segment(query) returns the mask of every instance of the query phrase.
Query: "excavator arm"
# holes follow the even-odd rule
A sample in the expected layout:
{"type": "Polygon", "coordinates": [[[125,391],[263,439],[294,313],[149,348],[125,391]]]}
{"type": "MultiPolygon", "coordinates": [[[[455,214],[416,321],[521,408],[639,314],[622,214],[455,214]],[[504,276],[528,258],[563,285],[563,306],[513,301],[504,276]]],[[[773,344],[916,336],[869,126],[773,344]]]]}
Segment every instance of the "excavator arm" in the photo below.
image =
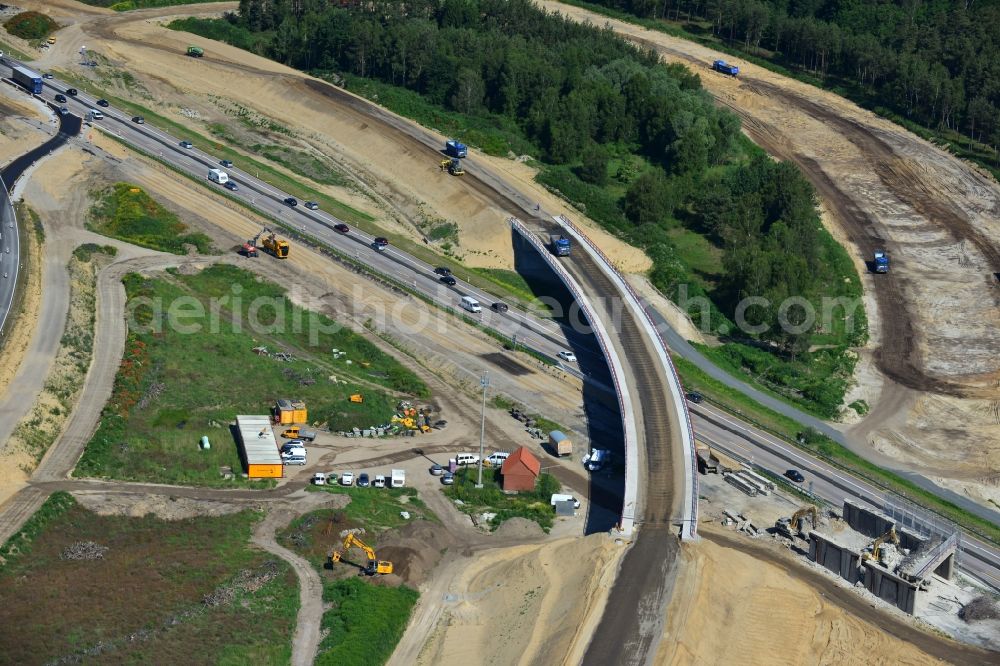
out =
{"type": "Polygon", "coordinates": [[[356,547],[365,554],[367,561],[367,566],[361,568],[366,575],[385,574],[389,574],[393,573],[393,564],[388,561],[379,561],[376,556],[374,549],[367,545],[353,533],[348,533],[340,549],[337,549],[331,552],[330,557],[331,562],[336,562],[340,561],[345,553],[352,547],[356,547]]]}

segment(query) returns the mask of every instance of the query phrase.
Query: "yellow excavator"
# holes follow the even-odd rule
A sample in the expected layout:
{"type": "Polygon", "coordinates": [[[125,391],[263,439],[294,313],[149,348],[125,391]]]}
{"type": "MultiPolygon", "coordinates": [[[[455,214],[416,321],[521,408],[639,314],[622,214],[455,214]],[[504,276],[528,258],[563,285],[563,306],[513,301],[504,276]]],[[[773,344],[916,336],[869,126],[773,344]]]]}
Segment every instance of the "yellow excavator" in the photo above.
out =
{"type": "Polygon", "coordinates": [[[341,547],[332,551],[329,556],[330,564],[341,561],[343,557],[352,547],[356,547],[363,551],[367,559],[367,564],[361,568],[362,572],[366,575],[372,576],[378,574],[389,574],[393,573],[393,566],[392,562],[386,561],[381,561],[377,559],[374,549],[367,545],[353,533],[348,533],[345,537],[341,547]]]}
{"type": "Polygon", "coordinates": [[[862,559],[880,561],[881,548],[883,544],[887,542],[897,545],[901,542],[893,525],[887,532],[873,541],[870,552],[866,551],[862,553],[862,559]]]}
{"type": "Polygon", "coordinates": [[[289,242],[283,239],[278,239],[273,231],[265,227],[255,236],[244,243],[240,249],[240,253],[248,257],[257,257],[257,242],[265,233],[270,235],[263,237],[262,246],[264,250],[278,258],[283,259],[288,257],[290,246],[289,242]]]}
{"type": "Polygon", "coordinates": [[[779,519],[775,524],[775,529],[780,533],[787,538],[794,538],[795,534],[804,535],[804,531],[799,529],[799,521],[804,518],[809,517],[814,530],[818,525],[818,519],[817,508],[811,505],[807,505],[798,510],[788,519],[779,519]]]}

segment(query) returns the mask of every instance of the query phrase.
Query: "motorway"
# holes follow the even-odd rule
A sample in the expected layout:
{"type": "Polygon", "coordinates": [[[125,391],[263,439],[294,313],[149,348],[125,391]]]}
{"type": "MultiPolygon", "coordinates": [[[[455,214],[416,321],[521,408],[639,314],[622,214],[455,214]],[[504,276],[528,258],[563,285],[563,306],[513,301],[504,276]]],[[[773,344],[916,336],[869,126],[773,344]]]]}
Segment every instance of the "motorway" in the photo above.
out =
{"type": "MultiPolygon", "coordinates": [[[[286,226],[332,247],[372,269],[425,294],[437,304],[457,309],[462,295],[472,295],[486,305],[482,317],[483,323],[509,336],[517,335],[517,341],[553,358],[562,349],[573,349],[578,353],[600,354],[587,335],[551,321],[541,320],[513,307],[505,315],[491,312],[488,306],[495,298],[461,281],[452,289],[440,283],[431,266],[393,247],[378,253],[370,247],[372,236],[354,230],[346,235],[337,234],[332,227],[341,221],[323,212],[285,206],[282,202],[287,195],[237,168],[226,169],[241,188],[238,192],[220,191],[280,220],[286,226]]],[[[884,503],[885,494],[725,415],[710,412],[699,406],[693,413],[699,438],[738,455],[752,458],[759,464],[773,465],[777,472],[793,465],[807,473],[816,494],[838,505],[847,492],[880,506],[884,503]]],[[[207,180],[207,170],[218,166],[218,159],[196,147],[189,150],[179,147],[180,138],[172,137],[149,125],[133,125],[129,116],[105,107],[106,120],[93,121],[125,141],[183,171],[207,180]]],[[[984,581],[1000,586],[1000,552],[966,535],[963,539],[964,558],[960,565],[984,581]]],[[[68,108],[81,115],[94,106],[94,100],[85,94],[69,98],[68,108]]],[[[47,79],[45,97],[50,101],[55,92],[65,92],[66,85],[47,79]]],[[[566,363],[566,370],[580,373],[566,363]]]]}

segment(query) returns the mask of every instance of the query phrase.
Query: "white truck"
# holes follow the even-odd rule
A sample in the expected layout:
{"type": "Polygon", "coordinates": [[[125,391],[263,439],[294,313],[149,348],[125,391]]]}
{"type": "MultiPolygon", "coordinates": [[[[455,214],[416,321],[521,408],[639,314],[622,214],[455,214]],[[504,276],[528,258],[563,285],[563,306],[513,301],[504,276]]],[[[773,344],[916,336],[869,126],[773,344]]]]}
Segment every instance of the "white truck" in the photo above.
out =
{"type": "Polygon", "coordinates": [[[391,488],[397,488],[405,486],[405,470],[397,469],[392,469],[391,472],[391,488]]]}
{"type": "Polygon", "coordinates": [[[208,175],[209,180],[210,180],[221,185],[223,185],[228,182],[229,178],[228,174],[224,171],[220,169],[214,168],[209,170],[208,175]]]}

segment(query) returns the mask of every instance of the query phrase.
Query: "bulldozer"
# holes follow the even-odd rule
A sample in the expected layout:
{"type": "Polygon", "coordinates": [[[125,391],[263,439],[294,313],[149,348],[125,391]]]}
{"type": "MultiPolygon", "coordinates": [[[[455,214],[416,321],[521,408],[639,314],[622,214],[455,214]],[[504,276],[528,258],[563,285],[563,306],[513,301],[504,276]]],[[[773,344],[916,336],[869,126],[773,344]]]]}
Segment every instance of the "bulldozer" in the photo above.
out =
{"type": "Polygon", "coordinates": [[[331,565],[342,560],[345,553],[353,547],[357,547],[365,553],[367,560],[367,564],[363,566],[359,565],[362,573],[369,576],[373,576],[377,574],[389,574],[393,573],[393,566],[392,562],[378,560],[373,548],[366,544],[352,532],[346,535],[340,548],[332,550],[329,556],[329,561],[331,565]]]}
{"type": "Polygon", "coordinates": [[[447,170],[448,173],[455,176],[460,176],[465,174],[461,161],[457,158],[450,158],[450,159],[441,160],[440,167],[442,171],[447,170]]]}
{"type": "Polygon", "coordinates": [[[273,231],[265,227],[251,239],[247,240],[240,249],[240,254],[249,257],[258,257],[258,247],[257,243],[264,234],[270,234],[264,238],[262,244],[264,250],[278,258],[283,259],[288,257],[290,246],[287,240],[278,239],[273,231]]]}
{"type": "Polygon", "coordinates": [[[817,508],[811,505],[807,505],[798,510],[788,519],[780,518],[775,524],[775,530],[786,538],[793,539],[797,536],[804,536],[805,532],[800,527],[800,521],[808,516],[814,529],[818,526],[818,517],[817,508]]]}

